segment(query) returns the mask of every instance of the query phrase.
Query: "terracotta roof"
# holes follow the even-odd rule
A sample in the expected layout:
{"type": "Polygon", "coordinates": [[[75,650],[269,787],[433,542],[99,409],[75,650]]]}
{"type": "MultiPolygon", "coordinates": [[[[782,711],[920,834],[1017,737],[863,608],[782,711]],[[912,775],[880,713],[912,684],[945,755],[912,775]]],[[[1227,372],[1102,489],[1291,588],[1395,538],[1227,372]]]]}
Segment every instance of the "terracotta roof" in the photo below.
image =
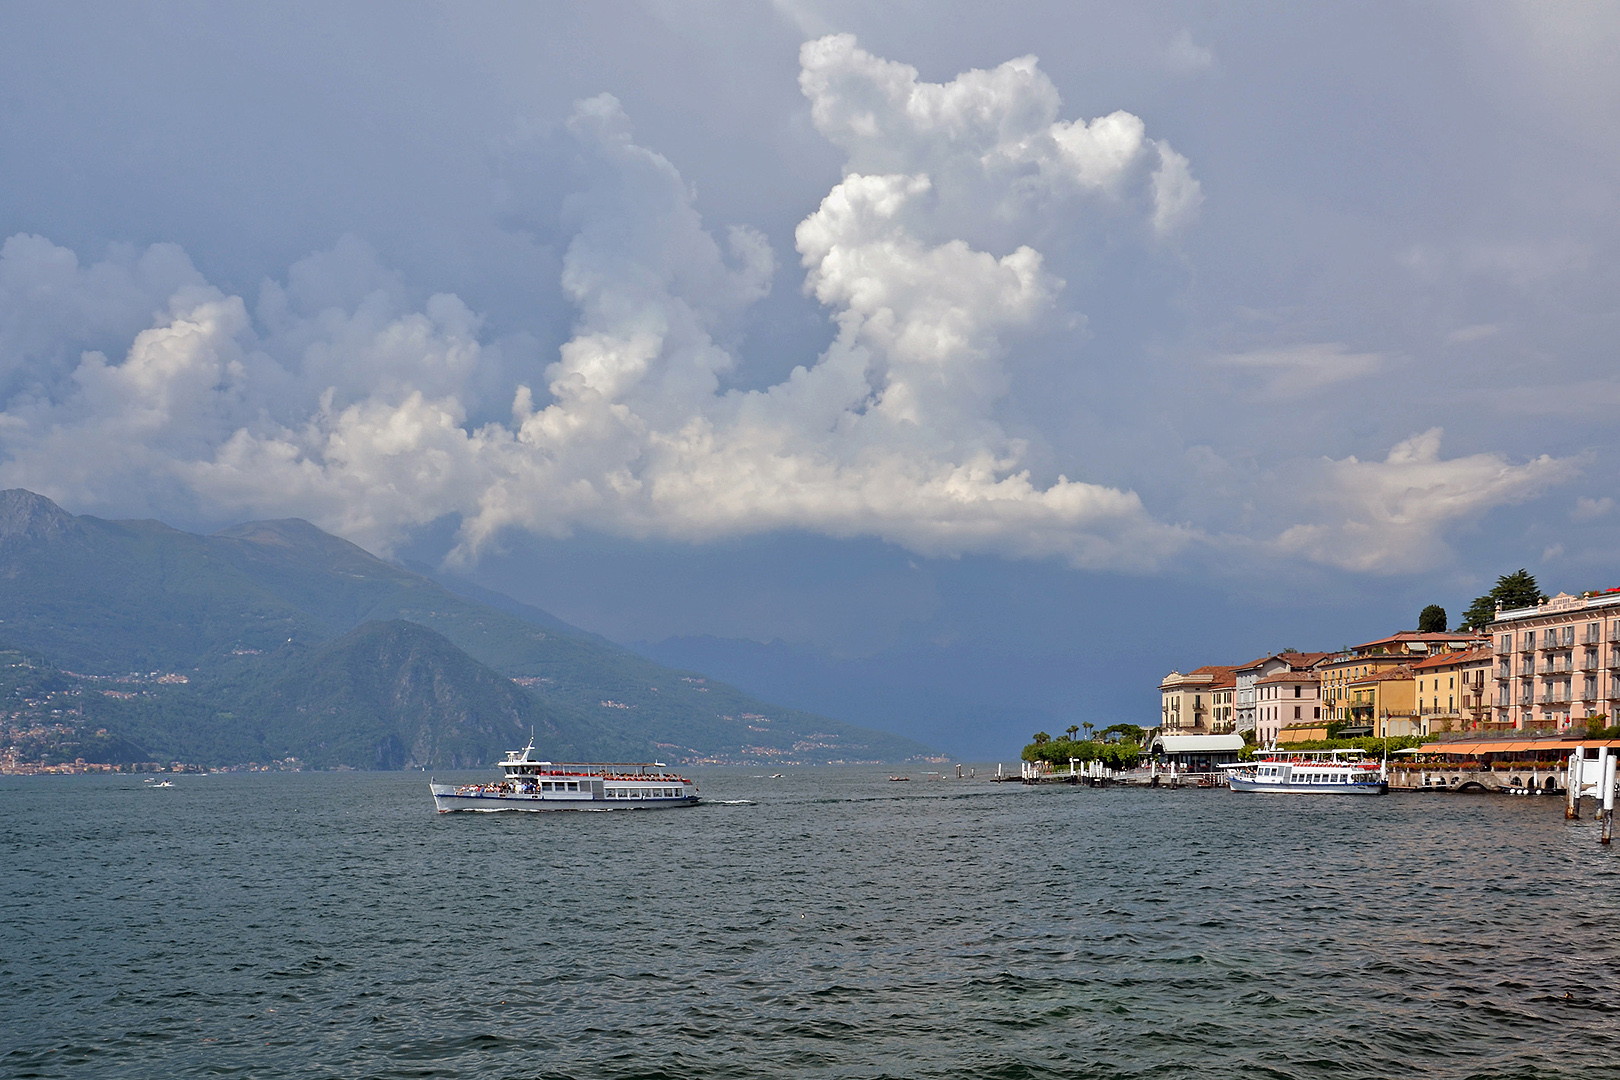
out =
{"type": "Polygon", "coordinates": [[[1244,671],[1259,667],[1272,660],[1282,660],[1295,669],[1313,667],[1324,659],[1336,655],[1331,652],[1283,652],[1262,656],[1247,664],[1236,667],[1234,671],[1244,671]]]}
{"type": "Polygon", "coordinates": [[[1363,649],[1382,644],[1398,642],[1422,642],[1433,643],[1456,642],[1467,642],[1482,638],[1485,635],[1469,633],[1449,633],[1402,631],[1383,638],[1367,642],[1353,647],[1355,649],[1363,649]]]}
{"type": "Polygon", "coordinates": [[[1205,665],[1195,669],[1188,674],[1197,675],[1210,675],[1214,677],[1209,685],[1211,689],[1221,689],[1235,686],[1235,673],[1238,669],[1232,666],[1216,665],[1205,665]]]}
{"type": "Polygon", "coordinates": [[[1318,676],[1313,672],[1293,670],[1286,670],[1274,673],[1256,680],[1256,685],[1278,683],[1315,683],[1319,681],[1318,676]]]}
{"type": "Polygon", "coordinates": [[[1322,667],[1362,664],[1409,664],[1413,662],[1413,656],[1393,653],[1381,653],[1359,656],[1348,654],[1338,654],[1323,663],[1322,667]]]}
{"type": "Polygon", "coordinates": [[[1374,672],[1369,674],[1349,681],[1349,685],[1354,685],[1362,683],[1409,680],[1415,677],[1413,670],[1410,666],[1403,665],[1374,672]]]}
{"type": "Polygon", "coordinates": [[[1481,648],[1460,652],[1439,653],[1412,664],[1413,670],[1426,670],[1451,666],[1492,662],[1493,654],[1491,648],[1481,648]]]}

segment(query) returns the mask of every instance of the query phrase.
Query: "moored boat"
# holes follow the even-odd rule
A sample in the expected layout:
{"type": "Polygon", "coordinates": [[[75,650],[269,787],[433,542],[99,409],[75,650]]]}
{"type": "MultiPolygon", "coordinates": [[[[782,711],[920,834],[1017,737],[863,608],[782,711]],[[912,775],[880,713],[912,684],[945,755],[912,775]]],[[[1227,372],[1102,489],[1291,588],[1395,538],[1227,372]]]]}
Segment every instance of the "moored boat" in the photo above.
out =
{"type": "Polygon", "coordinates": [[[1263,751],[1253,762],[1222,766],[1228,773],[1228,784],[1232,791],[1316,794],[1384,795],[1388,790],[1387,778],[1378,763],[1365,760],[1360,750],[1300,751],[1263,751]]]}
{"type": "Polygon", "coordinates": [[[498,783],[458,785],[429,782],[437,812],[471,811],[478,812],[519,811],[653,809],[695,805],[699,801],[696,784],[667,770],[665,763],[563,763],[537,759],[532,738],[525,749],[510,751],[500,765],[504,776],[498,783]]]}

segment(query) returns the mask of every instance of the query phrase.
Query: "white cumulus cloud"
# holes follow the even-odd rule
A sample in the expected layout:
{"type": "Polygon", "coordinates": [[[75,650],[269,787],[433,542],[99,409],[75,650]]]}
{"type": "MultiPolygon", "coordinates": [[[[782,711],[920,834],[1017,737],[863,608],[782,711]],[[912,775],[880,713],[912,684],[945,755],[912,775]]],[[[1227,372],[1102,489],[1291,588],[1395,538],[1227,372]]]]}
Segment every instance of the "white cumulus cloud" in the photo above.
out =
{"type": "Polygon", "coordinates": [[[1323,459],[1281,482],[1274,496],[1295,502],[1291,510],[1316,519],[1289,527],[1273,543],[1277,550],[1346,569],[1375,572],[1404,572],[1435,567],[1449,554],[1442,534],[1457,523],[1476,520],[1492,508],[1531,499],[1576,476],[1579,463],[1545,455],[1515,466],[1499,454],[1485,453],[1444,460],[1440,453],[1442,431],[1436,427],[1394,445],[1383,462],[1363,462],[1352,456],[1341,460],[1323,459]]]}
{"type": "MultiPolygon", "coordinates": [[[[1134,493],[1064,477],[1038,484],[1023,463],[1027,448],[998,426],[993,409],[1006,392],[1010,342],[1047,319],[1064,284],[1020,231],[1090,213],[1130,213],[1161,235],[1187,222],[1201,197],[1185,161],[1128,113],[1065,122],[1053,87],[1030,58],[934,85],[838,36],[805,45],[802,84],[819,130],[849,154],[844,177],[802,222],[795,237],[808,291],[826,306],[838,329],[834,344],[764,391],[724,390],[721,377],[734,363],[717,336],[767,290],[777,263],[762,235],[738,225],[718,235],[698,216],[690,188],[670,161],[637,143],[619,103],[607,94],[582,102],[563,128],[524,130],[502,152],[513,222],[562,241],[561,287],[578,314],[569,338],[547,366],[484,339],[480,317],[447,293],[418,304],[357,240],[313,256],[261,289],[256,306],[207,286],[173,248],[82,269],[71,252],[35,238],[13,238],[4,252],[21,283],[0,291],[0,321],[57,348],[78,307],[146,302],[151,315],[118,361],[87,351],[32,393],[12,395],[0,420],[0,482],[33,487],[82,509],[159,511],[193,504],[213,512],[304,516],[381,551],[429,521],[460,518],[459,557],[471,558],[510,528],[557,536],[578,528],[694,540],[787,528],[881,538],[927,554],[1060,555],[1081,566],[1149,566],[1187,541],[1186,531],[1154,521],[1134,493]],[[27,323],[27,288],[51,274],[68,283],[60,311],[27,323]]],[[[50,348],[12,346],[6,360],[24,371],[50,348]]]]}

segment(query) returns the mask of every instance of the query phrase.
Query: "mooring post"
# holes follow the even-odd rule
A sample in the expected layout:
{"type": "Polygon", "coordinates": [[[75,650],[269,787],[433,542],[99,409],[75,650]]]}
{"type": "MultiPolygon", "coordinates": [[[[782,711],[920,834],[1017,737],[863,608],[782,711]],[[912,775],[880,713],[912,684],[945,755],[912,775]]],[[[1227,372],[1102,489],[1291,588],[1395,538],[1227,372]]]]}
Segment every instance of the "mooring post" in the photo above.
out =
{"type": "Polygon", "coordinates": [[[1611,843],[1615,799],[1616,767],[1617,759],[1611,748],[1605,747],[1600,752],[1602,767],[1602,803],[1600,844],[1607,845],[1611,843]]]}
{"type": "Polygon", "coordinates": [[[1584,749],[1577,747],[1569,756],[1567,765],[1566,790],[1567,801],[1566,810],[1566,819],[1573,820],[1579,818],[1579,803],[1581,788],[1581,775],[1584,749]]]}

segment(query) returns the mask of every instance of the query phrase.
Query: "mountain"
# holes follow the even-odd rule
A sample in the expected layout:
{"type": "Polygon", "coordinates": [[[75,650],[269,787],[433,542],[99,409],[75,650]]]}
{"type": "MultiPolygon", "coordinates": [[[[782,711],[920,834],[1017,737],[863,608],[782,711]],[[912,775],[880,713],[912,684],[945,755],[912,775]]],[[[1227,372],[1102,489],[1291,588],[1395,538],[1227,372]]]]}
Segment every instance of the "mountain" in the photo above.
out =
{"type": "Polygon", "coordinates": [[[765,703],[697,673],[672,670],[502,596],[500,607],[450,590],[421,574],[382,560],[301,520],[252,522],[201,537],[154,521],[112,521],[68,514],[40,495],[16,490],[0,493],[0,638],[37,653],[80,680],[143,679],[134,689],[104,689],[88,698],[85,715],[121,739],[221,762],[292,756],[366,768],[487,762],[518,727],[532,724],[575,754],[655,756],[690,763],[899,760],[927,753],[921,743],[765,703]],[[321,717],[344,717],[357,734],[346,740],[321,717]],[[401,624],[433,631],[431,639],[401,624]]]}

